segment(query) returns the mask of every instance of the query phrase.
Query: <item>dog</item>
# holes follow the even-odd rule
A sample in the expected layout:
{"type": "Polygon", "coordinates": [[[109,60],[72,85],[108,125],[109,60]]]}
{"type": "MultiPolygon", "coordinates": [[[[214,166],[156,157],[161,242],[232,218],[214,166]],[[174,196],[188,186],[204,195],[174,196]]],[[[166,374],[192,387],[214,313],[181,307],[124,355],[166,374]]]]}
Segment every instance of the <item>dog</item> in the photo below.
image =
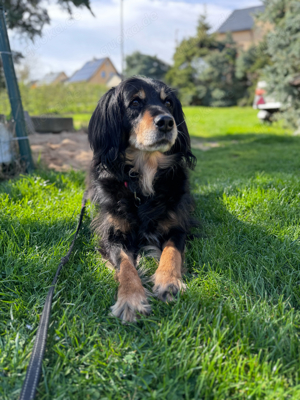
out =
{"type": "Polygon", "coordinates": [[[143,285],[136,267],[139,254],[150,249],[156,250],[161,254],[158,268],[153,277],[153,293],[163,301],[171,301],[177,293],[184,289],[182,274],[183,254],[187,237],[195,223],[191,215],[194,206],[189,187],[188,170],[195,166],[196,158],[191,152],[190,139],[181,104],[173,90],[161,81],[142,77],[133,77],[123,81],[116,87],[109,90],[100,100],[91,118],[88,129],[88,137],[93,154],[89,177],[89,190],[91,202],[96,206],[97,213],[91,224],[100,239],[100,251],[103,257],[110,262],[116,271],[116,278],[119,284],[116,304],[111,308],[112,314],[121,319],[124,323],[133,322],[141,315],[148,315],[151,309],[148,300],[148,294],[143,285]]]}

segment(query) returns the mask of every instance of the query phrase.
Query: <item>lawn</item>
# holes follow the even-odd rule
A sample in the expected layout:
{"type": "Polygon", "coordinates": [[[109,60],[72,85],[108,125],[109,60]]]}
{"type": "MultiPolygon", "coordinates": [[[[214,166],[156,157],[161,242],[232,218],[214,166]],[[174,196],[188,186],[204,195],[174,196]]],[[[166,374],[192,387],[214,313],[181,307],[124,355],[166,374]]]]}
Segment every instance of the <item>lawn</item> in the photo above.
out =
{"type": "MultiPolygon", "coordinates": [[[[277,123],[272,125],[262,124],[257,117],[257,110],[255,110],[250,107],[238,108],[240,107],[223,108],[197,107],[183,107],[188,124],[191,136],[202,136],[206,138],[214,138],[217,136],[232,135],[237,133],[242,134],[240,133],[281,134],[290,132],[283,128],[281,123],[277,123]]],[[[87,127],[92,114],[92,110],[90,113],[76,113],[62,114],[62,116],[73,117],[74,125],[76,129],[87,127]]]]}
{"type": "MultiPolygon", "coordinates": [[[[123,325],[109,314],[109,307],[114,303],[117,286],[111,271],[106,268],[95,250],[97,243],[89,228],[91,211],[89,207],[75,251],[60,277],[54,301],[41,382],[38,391],[38,399],[272,399],[300,399],[300,202],[300,137],[294,137],[278,125],[272,127],[259,125],[250,109],[203,109],[189,108],[186,112],[195,143],[207,145],[208,151],[194,150],[199,162],[191,177],[192,190],[197,204],[196,215],[201,222],[200,237],[188,243],[186,255],[186,292],[173,304],[166,304],[152,298],[152,314],[133,325],[123,325]]],[[[0,378],[0,399],[18,399],[46,294],[60,258],[67,250],[75,230],[84,186],[84,173],[60,173],[39,170],[33,174],[2,183],[0,187],[0,257],[1,261],[0,378]]],[[[154,260],[143,260],[151,273],[155,268],[154,260]]]]}

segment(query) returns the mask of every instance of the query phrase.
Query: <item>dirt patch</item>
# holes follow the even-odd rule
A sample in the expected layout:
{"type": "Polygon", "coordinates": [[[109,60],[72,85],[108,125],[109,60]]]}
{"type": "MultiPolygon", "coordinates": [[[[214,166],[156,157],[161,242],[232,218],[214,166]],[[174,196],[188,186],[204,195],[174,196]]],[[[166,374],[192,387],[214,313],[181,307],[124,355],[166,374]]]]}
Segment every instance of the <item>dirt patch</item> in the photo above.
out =
{"type": "Polygon", "coordinates": [[[39,158],[42,164],[56,171],[66,171],[70,169],[79,170],[88,170],[92,157],[92,153],[88,141],[87,134],[83,132],[76,132],[72,133],[68,132],[63,132],[59,134],[34,134],[29,136],[29,139],[33,156],[35,163],[39,158]]]}
{"type": "MultiPolygon", "coordinates": [[[[39,158],[42,164],[56,171],[66,171],[70,169],[79,170],[88,170],[92,157],[92,151],[90,148],[88,141],[87,134],[82,131],[72,133],[68,132],[63,132],[59,134],[33,134],[29,136],[30,143],[34,160],[36,162],[39,158]]],[[[212,148],[219,147],[220,143],[200,140],[191,137],[191,147],[205,151],[209,150],[212,148]]]]}
{"type": "Polygon", "coordinates": [[[220,147],[220,145],[218,142],[204,141],[200,139],[192,138],[191,139],[191,147],[197,149],[204,151],[210,150],[211,148],[220,147]]]}

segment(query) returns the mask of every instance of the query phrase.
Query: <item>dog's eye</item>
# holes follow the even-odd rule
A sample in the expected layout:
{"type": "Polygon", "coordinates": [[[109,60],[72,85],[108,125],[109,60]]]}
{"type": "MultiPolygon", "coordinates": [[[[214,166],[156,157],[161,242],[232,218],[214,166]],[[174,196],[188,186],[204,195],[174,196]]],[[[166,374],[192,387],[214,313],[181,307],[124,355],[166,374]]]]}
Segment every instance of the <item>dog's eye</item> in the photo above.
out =
{"type": "Polygon", "coordinates": [[[131,106],[135,107],[135,108],[140,106],[140,102],[139,99],[135,99],[131,102],[131,106]]]}
{"type": "Polygon", "coordinates": [[[172,104],[170,100],[166,100],[165,103],[165,104],[169,109],[172,105],[172,104]]]}

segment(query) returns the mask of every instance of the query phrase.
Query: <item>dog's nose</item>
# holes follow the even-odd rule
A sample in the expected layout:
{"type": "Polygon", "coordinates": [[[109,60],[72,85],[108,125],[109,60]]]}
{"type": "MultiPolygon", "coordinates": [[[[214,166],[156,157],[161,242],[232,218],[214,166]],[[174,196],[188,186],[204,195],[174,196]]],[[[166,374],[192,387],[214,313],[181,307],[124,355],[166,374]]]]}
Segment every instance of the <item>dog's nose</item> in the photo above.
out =
{"type": "Polygon", "coordinates": [[[158,115],[154,120],[155,125],[157,126],[160,131],[166,133],[173,129],[174,123],[174,121],[172,117],[168,115],[158,115]]]}

